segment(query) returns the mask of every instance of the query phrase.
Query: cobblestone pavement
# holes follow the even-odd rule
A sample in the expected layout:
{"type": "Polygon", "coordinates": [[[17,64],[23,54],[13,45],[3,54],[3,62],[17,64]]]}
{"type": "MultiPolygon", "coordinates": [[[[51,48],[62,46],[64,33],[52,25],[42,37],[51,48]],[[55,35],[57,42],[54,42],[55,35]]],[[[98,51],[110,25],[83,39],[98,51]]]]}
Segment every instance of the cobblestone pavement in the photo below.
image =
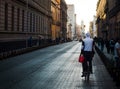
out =
{"type": "Polygon", "coordinates": [[[97,53],[95,53],[93,60],[93,74],[90,75],[90,80],[88,81],[81,77],[82,70],[82,66],[81,63],[78,62],[78,59],[80,51],[80,43],[76,42],[69,42],[71,43],[60,44],[56,46],[48,47],[31,53],[25,54],[15,57],[11,60],[13,61],[6,60],[9,62],[3,61],[4,62],[0,62],[0,89],[117,89],[115,86],[115,84],[110,76],[107,71],[105,67],[97,53]]]}

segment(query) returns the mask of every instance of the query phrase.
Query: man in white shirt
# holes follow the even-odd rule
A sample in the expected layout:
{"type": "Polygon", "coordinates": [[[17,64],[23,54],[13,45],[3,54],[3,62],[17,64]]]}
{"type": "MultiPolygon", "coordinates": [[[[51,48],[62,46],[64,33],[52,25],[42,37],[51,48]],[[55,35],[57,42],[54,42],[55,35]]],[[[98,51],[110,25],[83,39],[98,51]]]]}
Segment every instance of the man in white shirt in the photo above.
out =
{"type": "Polygon", "coordinates": [[[114,56],[116,60],[116,67],[119,68],[120,68],[120,38],[117,38],[117,42],[115,43],[114,52],[114,56]]]}
{"type": "Polygon", "coordinates": [[[87,38],[83,39],[83,49],[82,49],[83,51],[82,55],[83,54],[85,59],[83,63],[82,64],[83,69],[83,73],[81,77],[84,77],[84,73],[88,70],[88,67],[90,69],[90,73],[92,73],[92,62],[93,52],[93,48],[94,42],[92,38],[90,38],[90,34],[88,33],[86,33],[86,37],[87,38]]]}

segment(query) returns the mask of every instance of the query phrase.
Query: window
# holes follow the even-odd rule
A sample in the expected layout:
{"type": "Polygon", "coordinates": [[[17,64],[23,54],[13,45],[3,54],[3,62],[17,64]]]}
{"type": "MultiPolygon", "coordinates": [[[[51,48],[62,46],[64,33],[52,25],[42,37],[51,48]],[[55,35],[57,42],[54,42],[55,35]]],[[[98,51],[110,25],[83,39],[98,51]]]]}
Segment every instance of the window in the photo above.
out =
{"type": "Polygon", "coordinates": [[[41,26],[40,21],[40,15],[39,17],[39,34],[40,32],[41,27],[40,24],[41,26]]]}
{"type": "Polygon", "coordinates": [[[22,10],[22,31],[24,31],[24,10],[22,10]]]}
{"type": "Polygon", "coordinates": [[[5,3],[5,30],[8,30],[8,5],[9,4],[5,3]]]}
{"type": "Polygon", "coordinates": [[[12,31],[14,31],[14,6],[12,6],[12,21],[11,19],[12,23],[12,31]]]}
{"type": "Polygon", "coordinates": [[[20,9],[18,7],[17,12],[17,31],[19,31],[19,26],[20,14],[20,9]]]}
{"type": "Polygon", "coordinates": [[[27,10],[27,26],[26,30],[28,33],[29,23],[29,12],[27,10]]]}
{"type": "Polygon", "coordinates": [[[32,13],[30,13],[30,32],[32,32],[32,13]]]}
{"type": "Polygon", "coordinates": [[[35,14],[33,14],[33,32],[35,32],[35,14]]]}
{"type": "Polygon", "coordinates": [[[36,17],[36,32],[38,32],[38,27],[39,29],[38,23],[38,19],[39,21],[37,14],[36,17]]]}

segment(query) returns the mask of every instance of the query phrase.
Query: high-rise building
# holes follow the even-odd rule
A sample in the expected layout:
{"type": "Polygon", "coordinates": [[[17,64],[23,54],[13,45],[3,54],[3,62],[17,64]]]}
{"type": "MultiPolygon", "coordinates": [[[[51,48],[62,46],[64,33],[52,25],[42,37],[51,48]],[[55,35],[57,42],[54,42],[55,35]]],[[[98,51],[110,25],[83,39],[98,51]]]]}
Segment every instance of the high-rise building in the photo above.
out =
{"type": "Polygon", "coordinates": [[[75,13],[75,9],[73,4],[68,4],[67,6],[68,8],[67,13],[69,20],[71,24],[72,37],[73,40],[75,36],[76,25],[75,27],[75,24],[76,23],[75,20],[76,16],[75,13]]]}

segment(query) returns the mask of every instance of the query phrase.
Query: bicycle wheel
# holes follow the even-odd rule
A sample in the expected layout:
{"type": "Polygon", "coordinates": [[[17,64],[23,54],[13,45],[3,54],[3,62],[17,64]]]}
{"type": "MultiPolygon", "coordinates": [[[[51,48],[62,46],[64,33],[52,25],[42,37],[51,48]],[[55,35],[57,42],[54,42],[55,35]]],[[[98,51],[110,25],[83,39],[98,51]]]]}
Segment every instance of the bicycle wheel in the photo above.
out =
{"type": "Polygon", "coordinates": [[[86,80],[89,81],[90,74],[89,71],[87,73],[86,80]]]}
{"type": "Polygon", "coordinates": [[[85,80],[89,81],[90,74],[89,67],[88,65],[88,69],[85,73],[85,80]]]}
{"type": "Polygon", "coordinates": [[[85,80],[89,81],[90,73],[88,71],[86,72],[84,78],[85,76],[85,80]]]}

